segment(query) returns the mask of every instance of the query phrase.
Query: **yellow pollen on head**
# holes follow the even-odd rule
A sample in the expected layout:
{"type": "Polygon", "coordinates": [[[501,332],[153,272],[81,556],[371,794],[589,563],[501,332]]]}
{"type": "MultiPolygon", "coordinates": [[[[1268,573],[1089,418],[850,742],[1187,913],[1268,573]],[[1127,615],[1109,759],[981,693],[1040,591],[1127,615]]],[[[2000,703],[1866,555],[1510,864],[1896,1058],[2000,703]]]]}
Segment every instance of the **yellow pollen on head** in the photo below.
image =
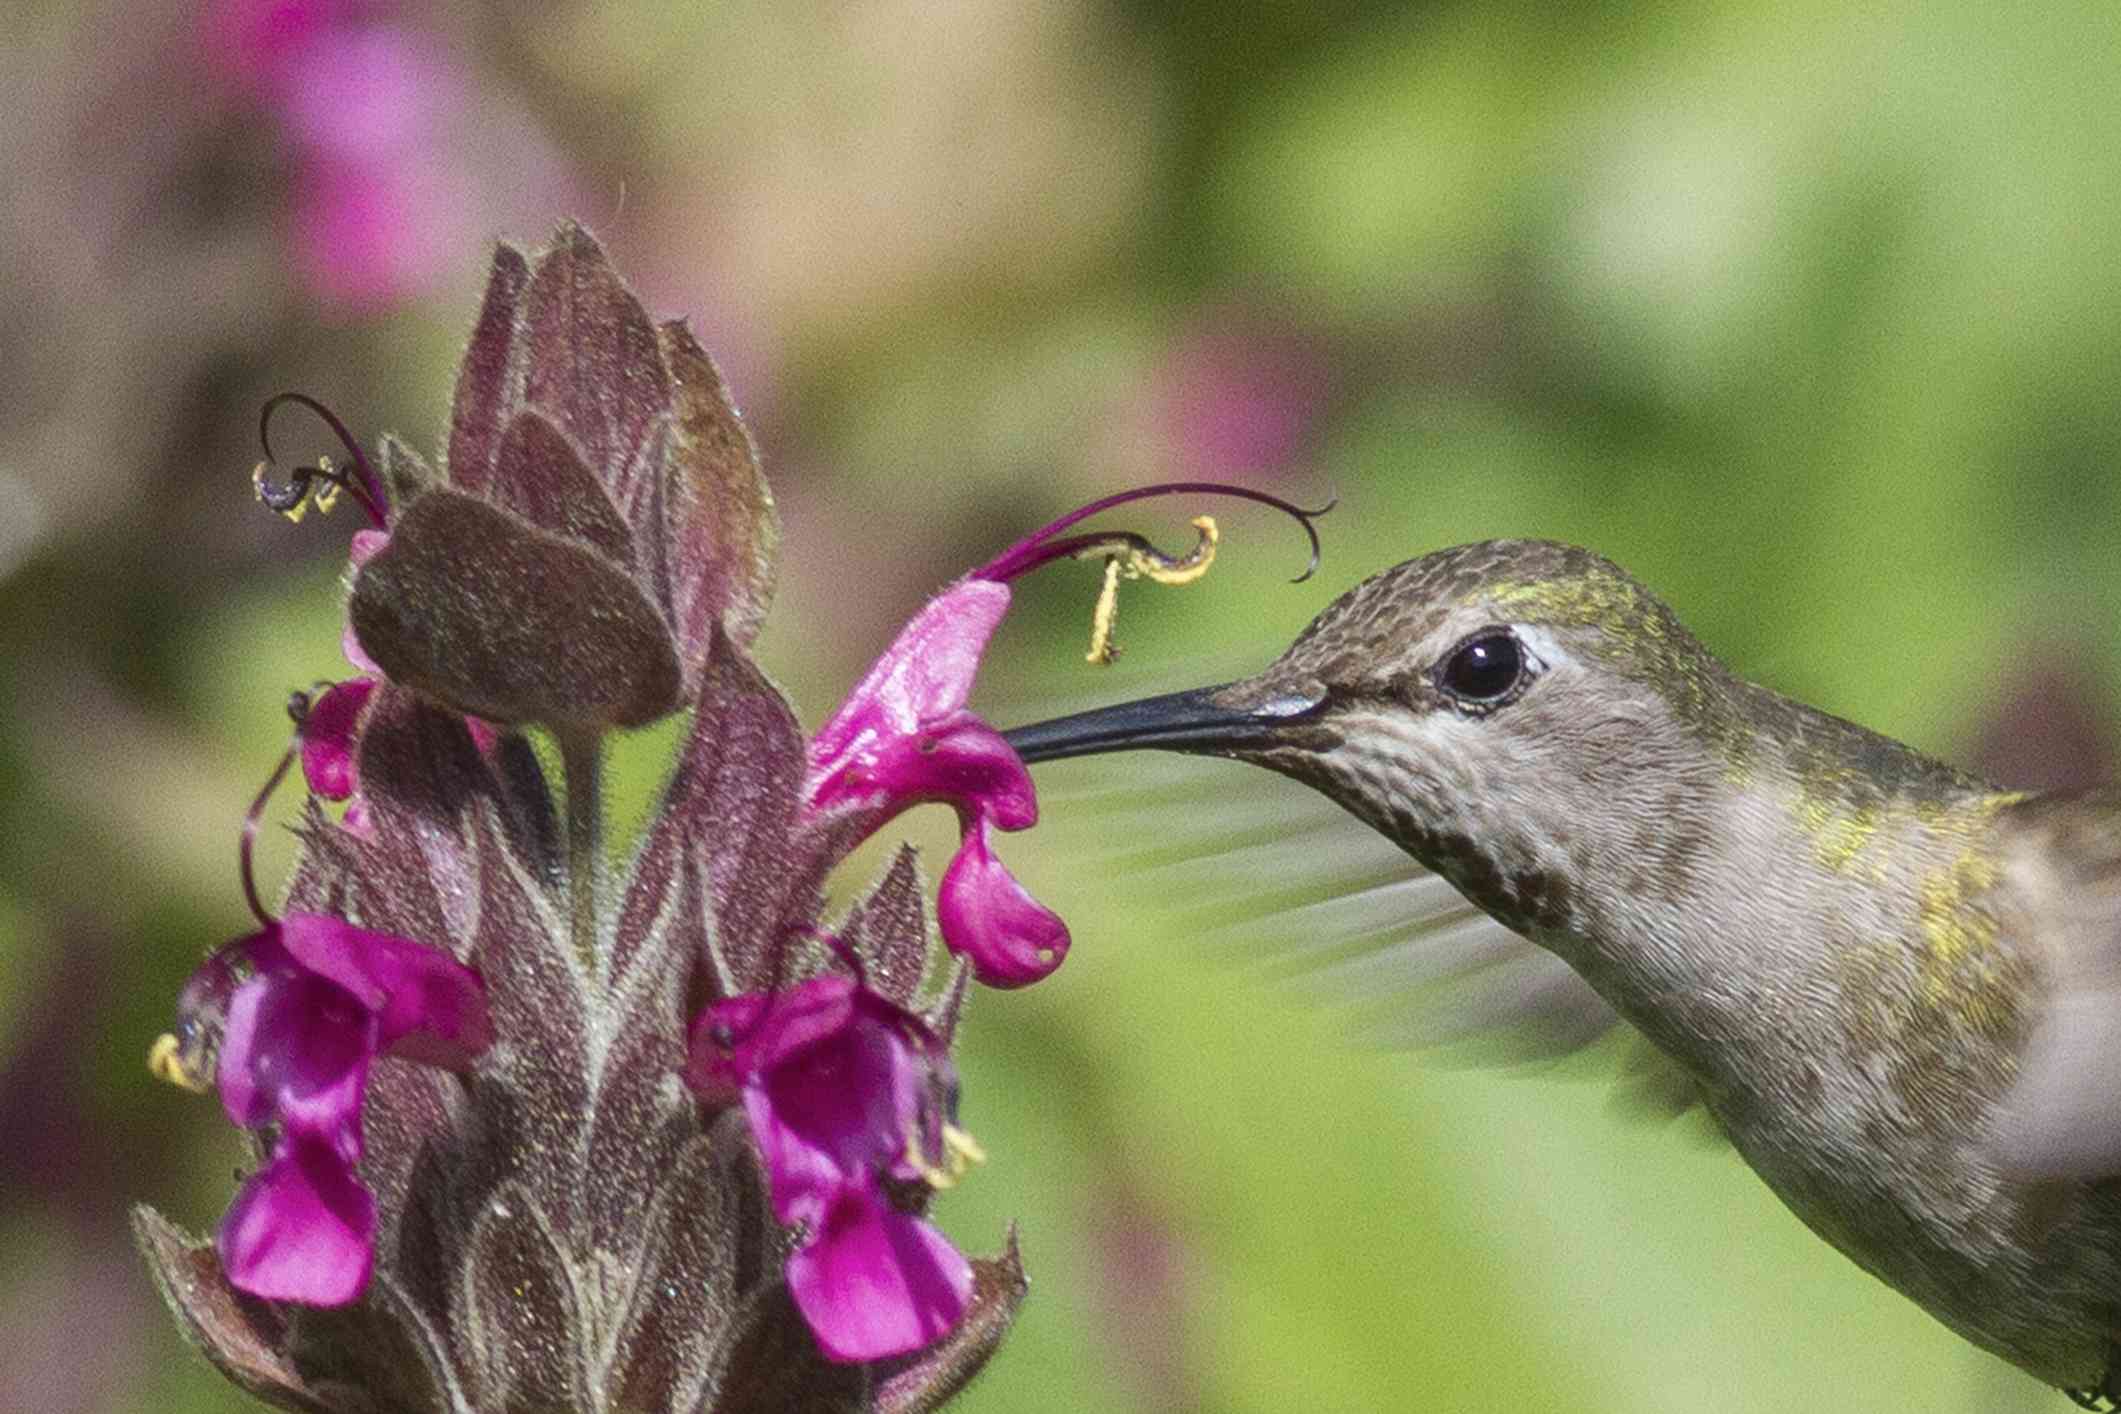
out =
{"type": "Polygon", "coordinates": [[[1484,599],[1500,607],[1523,610],[1545,621],[1582,626],[1599,626],[1616,630],[1631,622],[1638,623],[1642,632],[1661,637],[1662,625],[1640,612],[1641,591],[1628,581],[1609,574],[1591,573],[1563,578],[1510,581],[1469,592],[1462,602],[1478,602],[1484,599]]]}
{"type": "Polygon", "coordinates": [[[187,1069],[182,1059],[180,1042],[174,1034],[162,1033],[151,1045],[147,1059],[149,1072],[164,1082],[195,1093],[203,1093],[210,1088],[205,1077],[187,1069]]]}

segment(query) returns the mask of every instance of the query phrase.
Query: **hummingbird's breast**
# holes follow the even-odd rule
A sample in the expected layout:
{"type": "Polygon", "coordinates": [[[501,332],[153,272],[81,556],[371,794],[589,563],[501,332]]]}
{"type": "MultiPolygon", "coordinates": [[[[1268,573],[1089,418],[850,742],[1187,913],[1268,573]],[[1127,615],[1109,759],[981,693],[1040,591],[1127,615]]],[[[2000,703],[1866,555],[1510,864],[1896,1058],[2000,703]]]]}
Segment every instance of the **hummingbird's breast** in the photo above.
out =
{"type": "Polygon", "coordinates": [[[1686,914],[1650,923],[1632,946],[1661,953],[1693,999],[1675,1010],[1636,996],[1639,1010],[1670,1013],[1651,1034],[1699,1073],[1710,1108],[1745,1158],[1800,1218],[1839,1249],[1969,1339],[2061,1386],[2094,1387],[2106,1375],[2121,1292],[2121,1207],[2110,1185],[2041,1182],[2005,1171],[1990,1140],[2053,978],[2040,914],[2013,865],[2012,821],[2022,797],[1994,790],[1837,718],[1796,717],[1779,756],[1757,758],[1745,789],[1729,795],[1725,834],[1737,846],[1721,854],[1686,914]]]}

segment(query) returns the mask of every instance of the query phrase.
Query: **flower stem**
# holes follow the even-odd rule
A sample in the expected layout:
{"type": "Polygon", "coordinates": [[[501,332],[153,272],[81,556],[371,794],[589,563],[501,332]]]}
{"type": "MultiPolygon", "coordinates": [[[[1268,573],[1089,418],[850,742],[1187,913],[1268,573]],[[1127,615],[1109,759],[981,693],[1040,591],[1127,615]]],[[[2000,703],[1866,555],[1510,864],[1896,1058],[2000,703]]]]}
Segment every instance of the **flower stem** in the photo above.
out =
{"type": "Polygon", "coordinates": [[[602,840],[601,733],[593,729],[571,728],[556,731],[564,776],[567,816],[568,878],[572,939],[576,957],[588,977],[596,976],[596,885],[601,862],[602,840]]]}

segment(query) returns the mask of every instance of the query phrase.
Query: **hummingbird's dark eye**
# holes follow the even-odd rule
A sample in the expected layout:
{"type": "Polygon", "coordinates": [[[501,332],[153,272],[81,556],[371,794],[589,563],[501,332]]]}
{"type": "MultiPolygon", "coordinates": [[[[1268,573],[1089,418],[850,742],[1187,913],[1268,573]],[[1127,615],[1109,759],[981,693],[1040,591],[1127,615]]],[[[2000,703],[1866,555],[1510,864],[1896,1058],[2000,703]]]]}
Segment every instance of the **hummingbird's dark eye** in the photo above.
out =
{"type": "Polygon", "coordinates": [[[1461,704],[1475,707],[1497,705],[1512,696],[1523,684],[1527,676],[1525,652],[1516,637],[1506,630],[1483,631],[1453,650],[1439,670],[1438,684],[1444,693],[1461,704]]]}

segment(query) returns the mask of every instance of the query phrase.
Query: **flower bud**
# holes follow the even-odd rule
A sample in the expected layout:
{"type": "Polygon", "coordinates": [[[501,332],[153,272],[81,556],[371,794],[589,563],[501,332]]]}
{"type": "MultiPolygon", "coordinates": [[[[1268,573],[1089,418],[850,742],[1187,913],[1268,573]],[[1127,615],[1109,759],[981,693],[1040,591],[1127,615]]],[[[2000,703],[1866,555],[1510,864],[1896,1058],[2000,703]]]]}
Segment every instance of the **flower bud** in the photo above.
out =
{"type": "Polygon", "coordinates": [[[741,645],[754,634],[769,595],[778,519],[753,449],[714,367],[680,321],[657,326],[587,232],[569,222],[534,259],[504,244],[497,250],[482,311],[459,373],[444,480],[407,471],[394,485],[417,489],[392,522],[388,544],[357,570],[348,613],[359,647],[390,677],[449,707],[501,725],[531,723],[590,730],[643,725],[678,708],[695,695],[715,624],[741,645]]]}

